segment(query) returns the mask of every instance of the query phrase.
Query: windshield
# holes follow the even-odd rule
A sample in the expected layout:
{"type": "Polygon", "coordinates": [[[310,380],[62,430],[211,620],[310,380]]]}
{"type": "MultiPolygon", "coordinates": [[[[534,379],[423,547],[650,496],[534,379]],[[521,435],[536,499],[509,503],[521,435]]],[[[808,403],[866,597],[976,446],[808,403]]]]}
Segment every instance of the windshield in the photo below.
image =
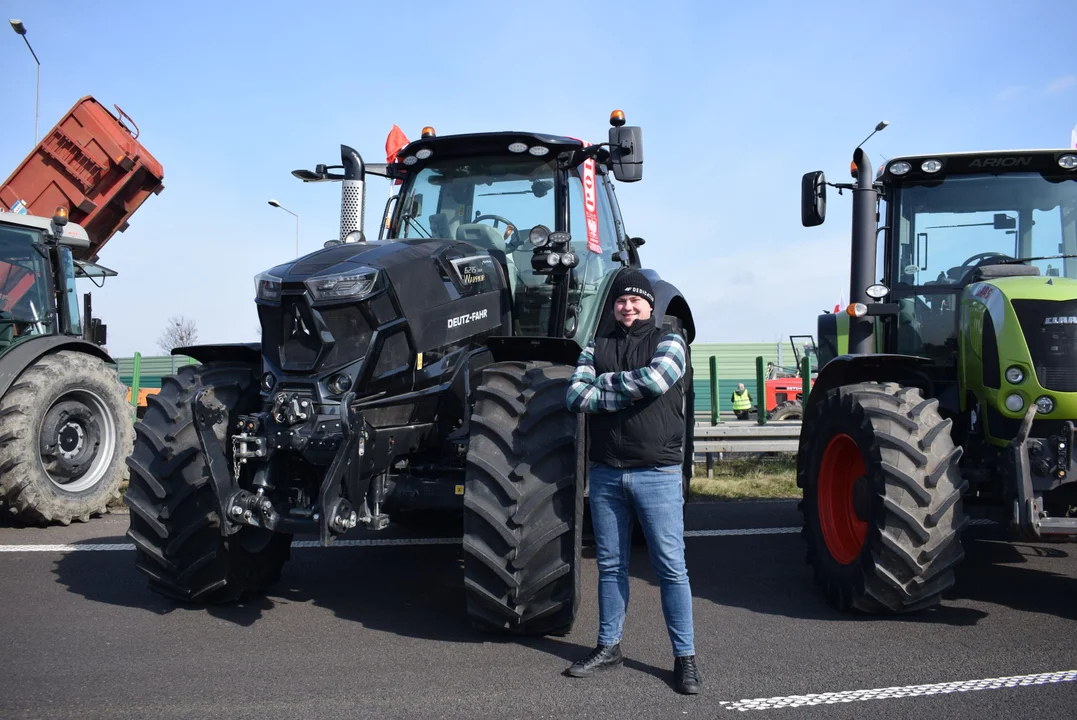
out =
{"type": "Polygon", "coordinates": [[[47,334],[49,324],[46,260],[34,247],[34,243],[41,241],[41,231],[36,229],[0,224],[0,352],[13,343],[31,336],[47,334]]]}
{"type": "Polygon", "coordinates": [[[911,185],[898,188],[892,198],[895,208],[889,260],[893,282],[893,299],[899,302],[897,351],[936,357],[943,364],[952,364],[951,355],[956,349],[958,306],[963,287],[972,281],[975,267],[1007,260],[1044,257],[1024,263],[1037,267],[1043,276],[1077,278],[1077,178],[1053,181],[1033,172],[996,175],[969,175],[949,177],[934,185],[911,185]]]}
{"type": "Polygon", "coordinates": [[[480,156],[430,162],[417,173],[401,200],[401,217],[394,238],[438,237],[465,241],[485,248],[511,251],[526,241],[530,227],[540,224],[555,230],[555,163],[513,158],[480,156]]]}
{"type": "MultiPolygon", "coordinates": [[[[935,187],[917,186],[905,187],[900,190],[896,265],[898,282],[911,285],[966,283],[975,264],[1006,259],[1069,255],[1077,255],[1077,239],[1074,234],[1075,210],[1077,206],[1077,180],[1053,182],[1037,174],[1015,174],[998,176],[951,176],[935,187]]],[[[1038,267],[1042,275],[1077,278],[1077,261],[1077,257],[1037,260],[1029,263],[1038,267]]]]}

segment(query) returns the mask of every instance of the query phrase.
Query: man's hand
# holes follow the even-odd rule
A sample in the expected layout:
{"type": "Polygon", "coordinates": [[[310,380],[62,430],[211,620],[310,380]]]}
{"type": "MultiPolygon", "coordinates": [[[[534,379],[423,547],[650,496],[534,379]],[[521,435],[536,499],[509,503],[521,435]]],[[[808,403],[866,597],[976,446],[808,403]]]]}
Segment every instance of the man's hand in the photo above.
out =
{"type": "Polygon", "coordinates": [[[594,342],[592,341],[585,347],[578,360],[576,369],[571,378],[566,400],[569,409],[575,412],[590,413],[615,412],[631,405],[634,399],[627,394],[616,391],[603,389],[597,386],[593,360],[594,342]]]}

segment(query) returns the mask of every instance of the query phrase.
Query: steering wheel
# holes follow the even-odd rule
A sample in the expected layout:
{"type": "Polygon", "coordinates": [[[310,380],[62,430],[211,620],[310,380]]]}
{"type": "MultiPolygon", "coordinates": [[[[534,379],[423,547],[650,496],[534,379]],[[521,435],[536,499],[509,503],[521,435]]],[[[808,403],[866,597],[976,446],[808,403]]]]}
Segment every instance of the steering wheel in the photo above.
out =
{"type": "Polygon", "coordinates": [[[496,222],[503,222],[505,225],[513,228],[511,235],[511,239],[506,239],[506,250],[511,252],[521,245],[522,242],[516,225],[503,216],[492,214],[481,214],[473,219],[471,222],[476,223],[486,219],[491,219],[495,221],[495,230],[497,226],[496,222]]]}
{"type": "Polygon", "coordinates": [[[1000,252],[981,252],[966,259],[960,267],[966,267],[977,266],[982,261],[994,257],[1002,257],[1012,259],[1012,257],[1000,252]]]}

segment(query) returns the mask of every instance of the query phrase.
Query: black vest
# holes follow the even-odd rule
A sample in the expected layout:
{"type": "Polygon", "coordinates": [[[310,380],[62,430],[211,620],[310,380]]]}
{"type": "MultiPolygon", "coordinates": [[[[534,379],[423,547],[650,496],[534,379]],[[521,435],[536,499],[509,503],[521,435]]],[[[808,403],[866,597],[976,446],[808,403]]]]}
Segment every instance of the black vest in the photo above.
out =
{"type": "MultiPolygon", "coordinates": [[[[632,468],[679,465],[683,462],[682,444],[685,430],[683,400],[683,377],[660,397],[636,400],[630,407],[614,413],[596,413],[588,415],[590,435],[590,460],[619,468],[632,468]]],[[[636,370],[649,365],[664,333],[651,318],[644,321],[637,320],[629,329],[617,322],[611,331],[596,337],[594,355],[595,374],[636,370]]]]}

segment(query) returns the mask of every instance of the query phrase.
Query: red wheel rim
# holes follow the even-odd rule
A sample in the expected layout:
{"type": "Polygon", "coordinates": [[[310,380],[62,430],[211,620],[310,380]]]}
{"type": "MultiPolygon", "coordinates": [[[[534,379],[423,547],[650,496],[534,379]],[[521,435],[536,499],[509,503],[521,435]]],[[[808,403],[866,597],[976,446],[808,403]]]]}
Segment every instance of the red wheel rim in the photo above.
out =
{"type": "Polygon", "coordinates": [[[859,555],[863,547],[868,524],[858,518],[854,509],[854,485],[857,479],[865,474],[865,466],[859,448],[853,439],[842,433],[832,438],[825,449],[818,478],[818,506],[821,528],[827,548],[836,562],[843,564],[852,563],[859,555]]]}

